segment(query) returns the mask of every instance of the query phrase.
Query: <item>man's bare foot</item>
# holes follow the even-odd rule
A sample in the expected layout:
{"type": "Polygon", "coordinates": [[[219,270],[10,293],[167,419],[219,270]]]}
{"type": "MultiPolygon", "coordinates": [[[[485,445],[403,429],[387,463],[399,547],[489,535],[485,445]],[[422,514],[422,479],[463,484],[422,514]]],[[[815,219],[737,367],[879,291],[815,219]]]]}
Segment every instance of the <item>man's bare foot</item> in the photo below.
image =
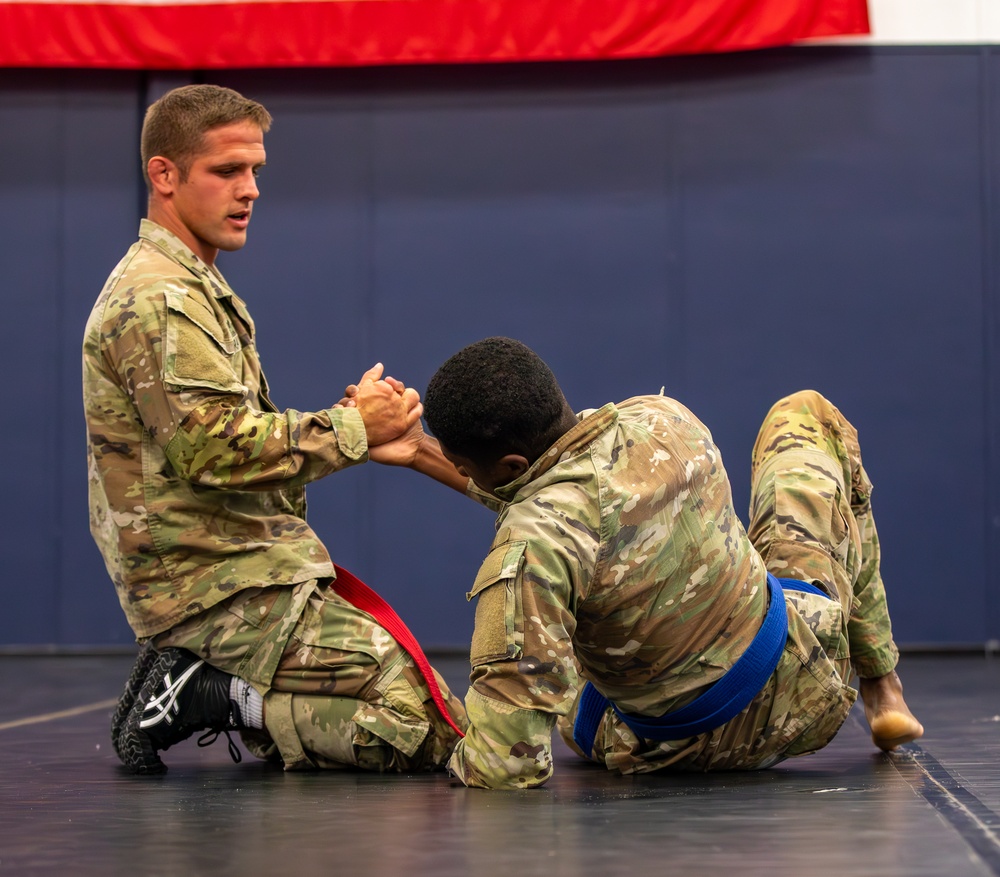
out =
{"type": "Polygon", "coordinates": [[[896,673],[893,671],[881,677],[860,679],[859,688],[864,707],[866,718],[872,731],[872,739],[876,746],[884,751],[890,751],[923,735],[924,731],[923,727],[910,711],[903,698],[901,681],[896,673]]]}

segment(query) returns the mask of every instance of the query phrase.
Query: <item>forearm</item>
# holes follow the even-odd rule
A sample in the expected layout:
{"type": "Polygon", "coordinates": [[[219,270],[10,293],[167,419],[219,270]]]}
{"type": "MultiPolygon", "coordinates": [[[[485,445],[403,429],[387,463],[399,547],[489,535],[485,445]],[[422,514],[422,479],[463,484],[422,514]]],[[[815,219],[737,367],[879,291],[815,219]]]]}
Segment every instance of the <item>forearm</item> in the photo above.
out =
{"type": "Polygon", "coordinates": [[[425,434],[422,438],[410,467],[414,470],[428,476],[441,483],[463,494],[468,494],[471,479],[461,474],[451,462],[446,459],[441,451],[439,442],[433,437],[425,434]]]}
{"type": "Polygon", "coordinates": [[[367,459],[367,447],[364,426],[357,412],[344,410],[312,412],[259,412],[243,404],[224,404],[216,397],[196,404],[185,412],[175,411],[179,426],[163,447],[168,458],[180,477],[199,484],[237,489],[271,489],[279,482],[291,486],[304,484],[367,459]]]}
{"type": "Polygon", "coordinates": [[[235,333],[220,316],[215,324],[207,315],[212,308],[194,290],[188,297],[172,294],[169,305],[155,288],[144,293],[136,307],[140,316],[122,325],[121,318],[105,327],[106,348],[102,356],[131,400],[144,431],[161,446],[177,477],[205,486],[248,490],[300,485],[367,459],[367,436],[360,413],[326,409],[313,412],[276,411],[262,393],[260,373],[249,366],[255,361],[248,353],[228,354],[220,349],[216,339],[235,333]],[[197,312],[200,322],[194,322],[182,313],[185,307],[197,312]]]}

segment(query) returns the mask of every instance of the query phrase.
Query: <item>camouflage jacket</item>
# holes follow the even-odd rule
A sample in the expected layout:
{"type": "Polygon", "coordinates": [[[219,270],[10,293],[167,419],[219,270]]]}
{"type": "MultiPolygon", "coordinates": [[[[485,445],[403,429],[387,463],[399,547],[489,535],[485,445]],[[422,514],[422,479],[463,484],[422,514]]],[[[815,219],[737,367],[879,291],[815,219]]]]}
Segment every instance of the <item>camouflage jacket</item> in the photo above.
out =
{"type": "Polygon", "coordinates": [[[465,701],[472,727],[453,755],[449,769],[468,785],[491,788],[531,787],[552,775],[551,734],[558,717],[570,714],[584,676],[626,712],[657,717],[690,701],[728,669],[745,650],[760,627],[767,607],[766,571],[733,508],[729,481],[708,429],[680,403],[662,396],[645,396],[589,412],[520,478],[498,490],[498,533],[468,597],[478,597],[471,654],[473,683],[465,701]]]}
{"type": "Polygon", "coordinates": [[[334,574],[327,550],[305,521],[305,483],[367,459],[366,434],[357,410],[329,409],[316,412],[278,411],[269,399],[254,340],[254,324],[243,302],[233,293],[218,270],[205,264],[173,235],[149,220],[142,220],[139,239],[112,272],[89,317],[83,347],[83,395],[88,430],[91,532],[102,554],[128,620],[138,637],[152,636],[246,588],[270,584],[289,584],[334,574]]]}

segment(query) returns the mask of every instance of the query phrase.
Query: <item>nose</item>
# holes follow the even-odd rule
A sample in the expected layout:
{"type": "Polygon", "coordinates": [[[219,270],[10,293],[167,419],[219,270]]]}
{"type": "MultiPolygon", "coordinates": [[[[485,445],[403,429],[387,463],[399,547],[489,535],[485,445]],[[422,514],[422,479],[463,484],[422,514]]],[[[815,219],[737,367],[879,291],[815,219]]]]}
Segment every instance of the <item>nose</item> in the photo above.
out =
{"type": "Polygon", "coordinates": [[[239,200],[248,200],[252,201],[257,199],[260,193],[257,184],[257,180],[255,174],[251,170],[240,177],[240,185],[237,194],[239,200]]]}

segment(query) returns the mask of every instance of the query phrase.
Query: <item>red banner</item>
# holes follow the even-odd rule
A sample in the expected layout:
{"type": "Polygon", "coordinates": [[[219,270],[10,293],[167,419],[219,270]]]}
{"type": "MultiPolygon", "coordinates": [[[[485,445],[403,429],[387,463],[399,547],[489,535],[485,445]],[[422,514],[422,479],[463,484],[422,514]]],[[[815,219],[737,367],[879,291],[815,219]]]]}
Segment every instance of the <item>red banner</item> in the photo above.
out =
{"type": "Polygon", "coordinates": [[[198,69],[633,58],[664,55],[734,51],[789,44],[805,39],[869,33],[867,0],[311,0],[228,2],[57,2],[0,2],[0,67],[90,67],[132,69],[198,69]]]}

